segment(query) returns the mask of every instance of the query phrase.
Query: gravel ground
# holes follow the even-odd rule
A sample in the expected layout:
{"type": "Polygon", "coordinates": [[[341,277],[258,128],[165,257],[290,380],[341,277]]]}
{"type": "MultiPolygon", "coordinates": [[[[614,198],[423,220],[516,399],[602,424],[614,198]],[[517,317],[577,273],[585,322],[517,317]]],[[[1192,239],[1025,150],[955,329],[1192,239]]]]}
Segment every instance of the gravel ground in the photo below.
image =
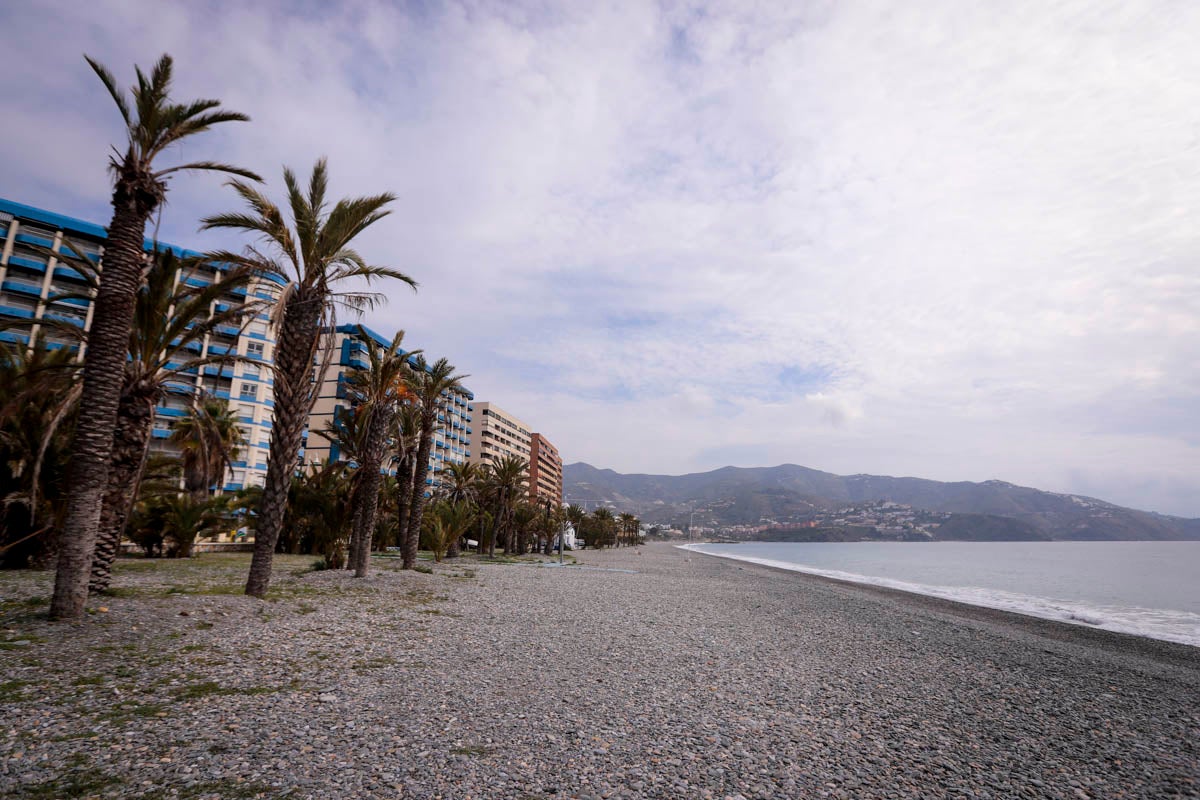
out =
{"type": "Polygon", "coordinates": [[[301,571],[310,559],[280,558],[272,600],[263,603],[236,595],[249,556],[208,556],[186,563],[121,561],[114,596],[101,599],[84,623],[52,625],[42,617],[49,575],[0,573],[0,795],[7,798],[110,797],[179,798],[1089,798],[1200,798],[1200,650],[731,562],[656,545],[580,555],[592,569],[462,563],[437,566],[432,574],[404,573],[382,566],[361,582],[341,573],[301,571]]]}

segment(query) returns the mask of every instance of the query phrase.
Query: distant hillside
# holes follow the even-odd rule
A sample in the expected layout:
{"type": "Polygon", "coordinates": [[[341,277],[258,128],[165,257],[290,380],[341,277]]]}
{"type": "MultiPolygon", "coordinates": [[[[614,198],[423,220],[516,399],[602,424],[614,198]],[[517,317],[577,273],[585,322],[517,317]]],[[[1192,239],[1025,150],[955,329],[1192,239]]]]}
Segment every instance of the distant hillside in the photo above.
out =
{"type": "Polygon", "coordinates": [[[954,527],[935,538],[969,539],[981,536],[1003,539],[1132,540],[1200,540],[1200,519],[1185,519],[1125,508],[1090,497],[1047,492],[1000,481],[972,482],[942,482],[918,478],[863,475],[841,476],[791,464],[762,468],[726,467],[708,472],[674,476],[619,473],[577,462],[564,468],[564,494],[570,503],[608,503],[637,514],[648,523],[686,525],[692,518],[697,526],[723,527],[756,525],[765,520],[783,523],[803,521],[845,507],[866,503],[891,502],[933,512],[969,515],[988,515],[1019,521],[1021,526],[967,517],[950,521],[954,527]]]}

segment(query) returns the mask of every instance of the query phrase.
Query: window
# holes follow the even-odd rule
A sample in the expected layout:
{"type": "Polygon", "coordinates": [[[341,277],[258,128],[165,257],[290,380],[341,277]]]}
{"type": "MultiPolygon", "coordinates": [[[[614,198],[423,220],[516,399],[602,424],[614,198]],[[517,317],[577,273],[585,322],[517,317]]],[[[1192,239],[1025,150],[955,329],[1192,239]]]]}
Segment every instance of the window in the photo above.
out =
{"type": "Polygon", "coordinates": [[[266,323],[258,321],[250,323],[247,329],[247,333],[252,334],[256,334],[265,336],[267,332],[267,327],[266,323]]]}
{"type": "Polygon", "coordinates": [[[244,374],[257,377],[261,375],[261,369],[259,364],[252,362],[243,363],[243,370],[244,374]]]}
{"type": "Polygon", "coordinates": [[[257,384],[251,383],[242,383],[239,396],[239,399],[246,400],[257,401],[258,395],[257,388],[258,390],[257,384]]]}
{"type": "Polygon", "coordinates": [[[255,407],[252,405],[244,403],[238,403],[238,414],[240,419],[244,421],[253,421],[255,412],[255,407]]]}
{"type": "Polygon", "coordinates": [[[260,359],[264,357],[264,345],[262,342],[252,341],[247,343],[246,354],[251,357],[260,359]]]}

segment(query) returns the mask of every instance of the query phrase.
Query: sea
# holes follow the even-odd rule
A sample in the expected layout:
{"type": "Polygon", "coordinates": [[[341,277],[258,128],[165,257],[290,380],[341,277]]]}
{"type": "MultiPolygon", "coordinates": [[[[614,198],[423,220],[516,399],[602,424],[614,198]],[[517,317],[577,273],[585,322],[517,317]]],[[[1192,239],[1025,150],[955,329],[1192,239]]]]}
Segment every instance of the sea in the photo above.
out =
{"type": "Polygon", "coordinates": [[[838,543],[703,543],[684,546],[698,552],[853,582],[891,588],[996,609],[1200,647],[1200,542],[947,542],[913,543],[858,542],[838,543]]]}

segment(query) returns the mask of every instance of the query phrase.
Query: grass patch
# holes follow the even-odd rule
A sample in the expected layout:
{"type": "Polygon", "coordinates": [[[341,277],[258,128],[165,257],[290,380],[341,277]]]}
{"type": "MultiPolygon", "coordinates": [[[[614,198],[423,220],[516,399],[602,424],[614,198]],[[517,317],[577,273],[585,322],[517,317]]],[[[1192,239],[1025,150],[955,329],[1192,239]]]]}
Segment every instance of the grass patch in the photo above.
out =
{"type": "Polygon", "coordinates": [[[105,676],[93,675],[91,676],[80,676],[73,681],[73,685],[79,686],[102,685],[105,681],[105,676]]]}
{"type": "Polygon", "coordinates": [[[172,694],[176,699],[186,701],[213,696],[230,695],[257,695],[274,693],[281,690],[274,687],[230,687],[215,681],[207,681],[178,689],[172,694]]]}
{"type": "Polygon", "coordinates": [[[19,699],[24,695],[23,688],[32,684],[30,681],[13,680],[0,683],[0,702],[12,702],[19,699]]]}
{"type": "Polygon", "coordinates": [[[263,783],[240,781],[232,779],[221,779],[194,784],[190,786],[177,786],[168,791],[164,789],[157,789],[145,794],[137,795],[142,800],[199,800],[199,798],[220,798],[224,800],[253,800],[269,798],[286,798],[295,791],[291,789],[280,790],[263,783]]]}
{"type": "Polygon", "coordinates": [[[1,601],[0,603],[0,612],[26,610],[47,606],[50,604],[50,597],[38,597],[1,601]]]}
{"type": "Polygon", "coordinates": [[[450,752],[456,755],[483,756],[489,755],[494,752],[494,748],[481,745],[465,745],[458,747],[452,748],[450,752]]]}
{"type": "Polygon", "coordinates": [[[16,800],[60,800],[64,798],[80,798],[97,796],[101,791],[124,783],[122,779],[116,776],[92,770],[81,770],[38,783],[15,787],[15,794],[7,796],[16,800]]]}
{"type": "Polygon", "coordinates": [[[97,719],[114,723],[118,725],[123,724],[135,718],[154,718],[167,716],[167,708],[164,704],[154,703],[135,703],[122,704],[115,707],[98,715],[97,719]]]}

